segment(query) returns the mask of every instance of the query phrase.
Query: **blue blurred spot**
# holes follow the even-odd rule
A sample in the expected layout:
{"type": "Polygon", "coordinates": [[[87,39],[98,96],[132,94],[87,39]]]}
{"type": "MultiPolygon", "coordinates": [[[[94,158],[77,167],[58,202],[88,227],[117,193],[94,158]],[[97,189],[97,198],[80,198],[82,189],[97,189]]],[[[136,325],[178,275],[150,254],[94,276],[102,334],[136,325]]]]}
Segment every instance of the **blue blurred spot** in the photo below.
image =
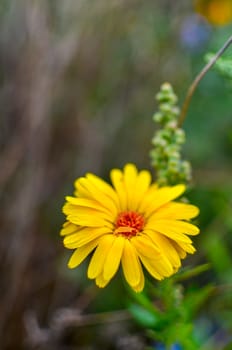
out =
{"type": "MultiPolygon", "coordinates": [[[[152,349],[154,345],[154,349],[157,350],[167,350],[166,346],[162,343],[155,343],[152,347],[152,349]]],[[[172,347],[167,349],[174,350],[184,350],[181,345],[178,344],[178,343],[176,343],[170,346],[172,347]]]]}
{"type": "Polygon", "coordinates": [[[177,343],[176,343],[171,346],[171,350],[183,350],[182,346],[177,343]]]}
{"type": "Polygon", "coordinates": [[[186,18],[181,27],[180,34],[180,40],[183,47],[191,51],[200,51],[202,50],[209,39],[211,30],[210,31],[210,26],[200,17],[196,15],[194,15],[186,18]]]}

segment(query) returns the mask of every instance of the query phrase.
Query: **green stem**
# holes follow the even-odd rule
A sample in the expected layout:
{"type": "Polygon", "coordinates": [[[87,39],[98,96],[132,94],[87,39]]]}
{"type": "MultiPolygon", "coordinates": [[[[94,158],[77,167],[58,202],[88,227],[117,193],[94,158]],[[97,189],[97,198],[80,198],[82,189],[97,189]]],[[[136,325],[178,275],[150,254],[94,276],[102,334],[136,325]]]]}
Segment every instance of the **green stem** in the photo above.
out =
{"type": "Polygon", "coordinates": [[[190,86],[187,92],[187,94],[183,104],[178,122],[178,126],[182,125],[186,117],[187,111],[192,97],[194,93],[196,88],[201,80],[218,59],[226,50],[232,43],[232,35],[226,42],[223,46],[215,55],[204,67],[194,80],[192,84],[190,86]]]}

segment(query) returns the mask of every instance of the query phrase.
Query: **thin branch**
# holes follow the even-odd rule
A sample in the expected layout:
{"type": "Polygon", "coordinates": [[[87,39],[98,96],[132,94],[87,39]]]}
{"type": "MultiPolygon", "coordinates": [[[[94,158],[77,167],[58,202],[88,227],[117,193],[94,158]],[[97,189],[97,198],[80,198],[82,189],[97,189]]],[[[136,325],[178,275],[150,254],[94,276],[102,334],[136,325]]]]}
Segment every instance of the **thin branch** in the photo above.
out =
{"type": "Polygon", "coordinates": [[[178,124],[180,127],[182,125],[186,117],[187,112],[191,99],[196,88],[201,80],[218,59],[226,50],[232,43],[232,35],[226,42],[223,46],[215,55],[205,66],[202,70],[197,76],[189,88],[185,99],[182,107],[181,112],[179,119],[178,124]]]}
{"type": "Polygon", "coordinates": [[[121,310],[110,312],[105,312],[94,314],[90,314],[82,315],[79,310],[69,309],[59,309],[54,314],[50,323],[50,327],[46,328],[41,328],[38,322],[36,315],[33,311],[27,311],[24,316],[24,324],[26,331],[26,341],[29,347],[32,348],[50,344],[54,343],[65,334],[66,330],[70,327],[80,327],[93,326],[102,324],[119,323],[125,322],[132,319],[130,313],[126,310],[121,310]]]}

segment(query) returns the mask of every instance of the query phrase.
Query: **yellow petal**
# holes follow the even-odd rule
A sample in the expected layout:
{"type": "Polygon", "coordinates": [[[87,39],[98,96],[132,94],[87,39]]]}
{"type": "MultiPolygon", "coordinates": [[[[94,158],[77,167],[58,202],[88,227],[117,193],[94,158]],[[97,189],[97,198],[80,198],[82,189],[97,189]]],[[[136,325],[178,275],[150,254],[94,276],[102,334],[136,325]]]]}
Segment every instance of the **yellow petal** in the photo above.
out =
{"type": "Polygon", "coordinates": [[[165,255],[172,265],[173,266],[179,268],[181,264],[179,255],[176,250],[174,245],[173,245],[171,240],[170,240],[166,237],[165,236],[153,231],[148,231],[147,229],[146,233],[157,246],[162,254],[165,255]]]}
{"type": "Polygon", "coordinates": [[[160,208],[151,215],[149,219],[161,219],[182,220],[187,220],[191,219],[195,217],[199,214],[199,210],[196,206],[188,204],[182,203],[170,202],[160,208]]]}
{"type": "Polygon", "coordinates": [[[184,259],[185,258],[187,254],[185,250],[181,248],[179,244],[176,242],[172,241],[172,243],[176,250],[180,258],[180,259],[184,259]]]}
{"type": "Polygon", "coordinates": [[[131,240],[131,244],[135,247],[137,252],[139,256],[142,255],[148,258],[153,259],[159,259],[161,254],[157,247],[152,241],[150,238],[143,234],[143,235],[133,237],[131,240]]]}
{"type": "Polygon", "coordinates": [[[87,275],[88,273],[88,278],[93,279],[94,279],[99,275],[102,273],[105,261],[109,251],[110,250],[113,243],[116,238],[117,237],[112,234],[108,234],[110,235],[105,235],[101,238],[98,241],[98,246],[94,253],[89,265],[87,275]]]}
{"type": "Polygon", "coordinates": [[[96,209],[97,211],[104,212],[111,216],[112,215],[111,211],[107,208],[103,207],[101,204],[96,201],[92,199],[84,198],[80,198],[68,196],[66,196],[66,201],[69,203],[79,207],[83,207],[87,208],[96,209]]]}
{"type": "MultiPolygon", "coordinates": [[[[156,268],[159,273],[166,277],[171,276],[169,275],[173,274],[173,267],[169,260],[167,259],[166,255],[162,254],[160,259],[156,264],[156,268]]],[[[155,262],[155,258],[153,261],[155,262]]]]}
{"type": "Polygon", "coordinates": [[[98,244],[98,240],[94,240],[84,246],[79,248],[75,250],[70,259],[68,263],[68,267],[72,269],[73,268],[77,267],[92,251],[97,245],[98,244]]]}
{"type": "Polygon", "coordinates": [[[105,280],[109,280],[114,276],[118,269],[121,259],[124,247],[125,239],[125,238],[120,236],[116,236],[116,238],[113,243],[108,253],[107,257],[105,261],[103,272],[103,277],[105,280]]]}
{"type": "Polygon", "coordinates": [[[155,261],[147,258],[143,256],[141,256],[140,259],[142,263],[146,269],[150,274],[152,276],[156,279],[158,280],[162,280],[164,276],[162,274],[158,273],[157,269],[155,268],[156,264],[158,264],[157,260],[155,261]]]}
{"type": "Polygon", "coordinates": [[[146,230],[151,230],[162,233],[164,235],[174,240],[181,241],[187,243],[192,243],[192,241],[185,235],[196,235],[199,233],[199,229],[195,226],[189,223],[183,221],[171,220],[164,219],[162,220],[149,219],[144,228],[144,232],[146,232],[146,230]]]}
{"type": "Polygon", "coordinates": [[[82,177],[81,177],[76,180],[75,179],[74,185],[76,190],[75,193],[76,196],[79,197],[85,198],[92,199],[92,196],[88,189],[84,186],[83,187],[82,180],[86,178],[82,177]]]}
{"type": "Polygon", "coordinates": [[[103,210],[100,211],[92,208],[74,205],[69,203],[66,203],[63,207],[62,209],[64,214],[68,216],[70,215],[75,216],[92,215],[90,216],[100,217],[104,219],[112,222],[115,221],[115,217],[111,214],[113,213],[109,213],[103,210]]]}
{"type": "Polygon", "coordinates": [[[67,221],[63,223],[63,228],[64,228],[68,226],[69,226],[70,223],[67,221]]]}
{"type": "Polygon", "coordinates": [[[110,174],[111,180],[114,187],[116,191],[117,195],[119,199],[120,207],[121,211],[123,211],[127,210],[127,196],[125,188],[125,186],[123,178],[123,174],[121,170],[117,169],[113,169],[110,174]]]}
{"type": "Polygon", "coordinates": [[[109,282],[109,280],[105,280],[102,273],[96,277],[95,281],[96,285],[100,288],[104,288],[109,282]]]}
{"type": "Polygon", "coordinates": [[[68,215],[67,218],[69,221],[75,224],[80,226],[95,227],[106,227],[112,231],[114,227],[112,223],[109,222],[100,216],[95,216],[91,214],[79,214],[77,215],[68,215]]]}
{"type": "Polygon", "coordinates": [[[140,263],[134,247],[132,245],[129,240],[125,239],[125,243],[122,258],[122,266],[125,278],[128,283],[132,288],[136,286],[140,283],[141,279],[141,272],[140,263]]]}
{"type": "Polygon", "coordinates": [[[99,177],[93,174],[88,173],[86,176],[86,178],[92,182],[96,187],[97,188],[114,202],[117,207],[118,210],[119,208],[119,204],[117,195],[115,191],[112,187],[112,186],[107,183],[99,177]]]}
{"type": "Polygon", "coordinates": [[[188,253],[191,254],[195,253],[196,249],[190,244],[187,244],[183,242],[178,242],[180,241],[176,242],[177,246],[188,253]]]}
{"type": "Polygon", "coordinates": [[[134,187],[132,199],[130,205],[130,210],[135,211],[139,208],[138,207],[147,191],[151,182],[151,176],[150,172],[144,170],[140,172],[139,173],[136,180],[135,187],[134,187]]]}
{"type": "Polygon", "coordinates": [[[64,246],[70,249],[74,249],[82,246],[90,242],[91,241],[96,239],[100,237],[105,234],[109,233],[108,229],[103,227],[93,228],[84,227],[76,233],[69,235],[64,238],[64,246]]]}
{"type": "Polygon", "coordinates": [[[159,259],[161,260],[154,259],[156,260],[148,259],[148,258],[141,255],[140,258],[143,264],[150,274],[154,277],[159,280],[163,278],[163,277],[167,277],[173,274],[173,268],[170,263],[165,256],[163,256],[159,259]]]}
{"type": "Polygon", "coordinates": [[[62,236],[63,236],[71,234],[78,231],[79,227],[77,225],[73,224],[68,221],[63,225],[62,231],[61,229],[60,234],[62,236]]]}
{"type": "Polygon", "coordinates": [[[182,233],[189,235],[196,235],[200,232],[198,227],[192,224],[187,222],[175,220],[161,219],[159,220],[149,220],[149,224],[154,224],[157,231],[160,231],[161,227],[162,228],[168,227],[167,228],[177,232],[182,233]]]}
{"type": "Polygon", "coordinates": [[[156,210],[165,204],[178,197],[185,191],[185,185],[180,184],[172,187],[164,187],[156,189],[150,190],[149,192],[144,198],[138,210],[142,213],[144,213],[145,218],[147,218],[156,210]]]}
{"type": "Polygon", "coordinates": [[[141,292],[143,290],[145,282],[143,271],[141,265],[142,264],[139,264],[140,270],[140,279],[139,283],[135,286],[133,286],[133,288],[135,291],[136,292],[141,292]]]}
{"type": "Polygon", "coordinates": [[[133,200],[135,188],[135,184],[137,179],[137,176],[138,172],[136,167],[135,166],[135,165],[128,163],[124,168],[124,180],[125,188],[127,196],[127,210],[132,210],[133,200]]]}
{"type": "Polygon", "coordinates": [[[161,234],[175,241],[179,241],[187,243],[192,243],[191,239],[186,235],[177,231],[171,227],[164,225],[156,225],[148,223],[147,223],[143,230],[144,232],[145,233],[149,235],[149,232],[152,231],[156,232],[159,234],[161,234]]]}
{"type": "Polygon", "coordinates": [[[80,185],[87,190],[88,193],[90,194],[88,198],[94,199],[96,201],[102,205],[102,206],[111,211],[113,216],[115,216],[116,215],[118,211],[116,201],[115,203],[112,199],[99,189],[100,188],[95,186],[97,185],[91,181],[87,178],[81,178],[78,183],[80,185]]]}

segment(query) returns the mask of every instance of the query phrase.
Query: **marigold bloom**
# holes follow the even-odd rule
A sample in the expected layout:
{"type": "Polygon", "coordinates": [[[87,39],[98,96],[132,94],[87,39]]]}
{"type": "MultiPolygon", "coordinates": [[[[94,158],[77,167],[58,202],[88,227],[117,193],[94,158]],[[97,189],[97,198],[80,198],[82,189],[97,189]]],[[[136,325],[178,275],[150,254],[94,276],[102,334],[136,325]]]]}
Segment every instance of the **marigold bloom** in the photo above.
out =
{"type": "Polygon", "coordinates": [[[185,258],[186,253],[194,254],[195,250],[188,235],[196,235],[200,232],[197,227],[186,221],[198,215],[199,211],[197,207],[189,204],[174,202],[173,200],[180,196],[185,190],[185,185],[167,186],[159,188],[155,183],[151,185],[151,176],[149,172],[144,170],[138,172],[134,164],[127,164],[122,171],[118,169],[113,169],[110,174],[113,187],[98,177],[90,173],[83,177],[76,180],[75,185],[76,190],[75,197],[66,197],[66,203],[63,207],[63,211],[67,218],[60,235],[64,236],[64,246],[75,250],[69,261],[68,266],[73,269],[80,264],[93,250],[94,252],[88,267],[88,277],[94,280],[99,287],[105,287],[116,273],[121,263],[125,278],[129,285],[138,292],[144,288],[144,277],[142,264],[155,279],[160,280],[171,275],[177,271],[181,265],[181,259],[185,258]]]}
{"type": "Polygon", "coordinates": [[[231,22],[232,20],[232,1],[230,0],[195,0],[195,5],[196,11],[208,20],[211,24],[221,26],[225,25],[231,22]]]}

